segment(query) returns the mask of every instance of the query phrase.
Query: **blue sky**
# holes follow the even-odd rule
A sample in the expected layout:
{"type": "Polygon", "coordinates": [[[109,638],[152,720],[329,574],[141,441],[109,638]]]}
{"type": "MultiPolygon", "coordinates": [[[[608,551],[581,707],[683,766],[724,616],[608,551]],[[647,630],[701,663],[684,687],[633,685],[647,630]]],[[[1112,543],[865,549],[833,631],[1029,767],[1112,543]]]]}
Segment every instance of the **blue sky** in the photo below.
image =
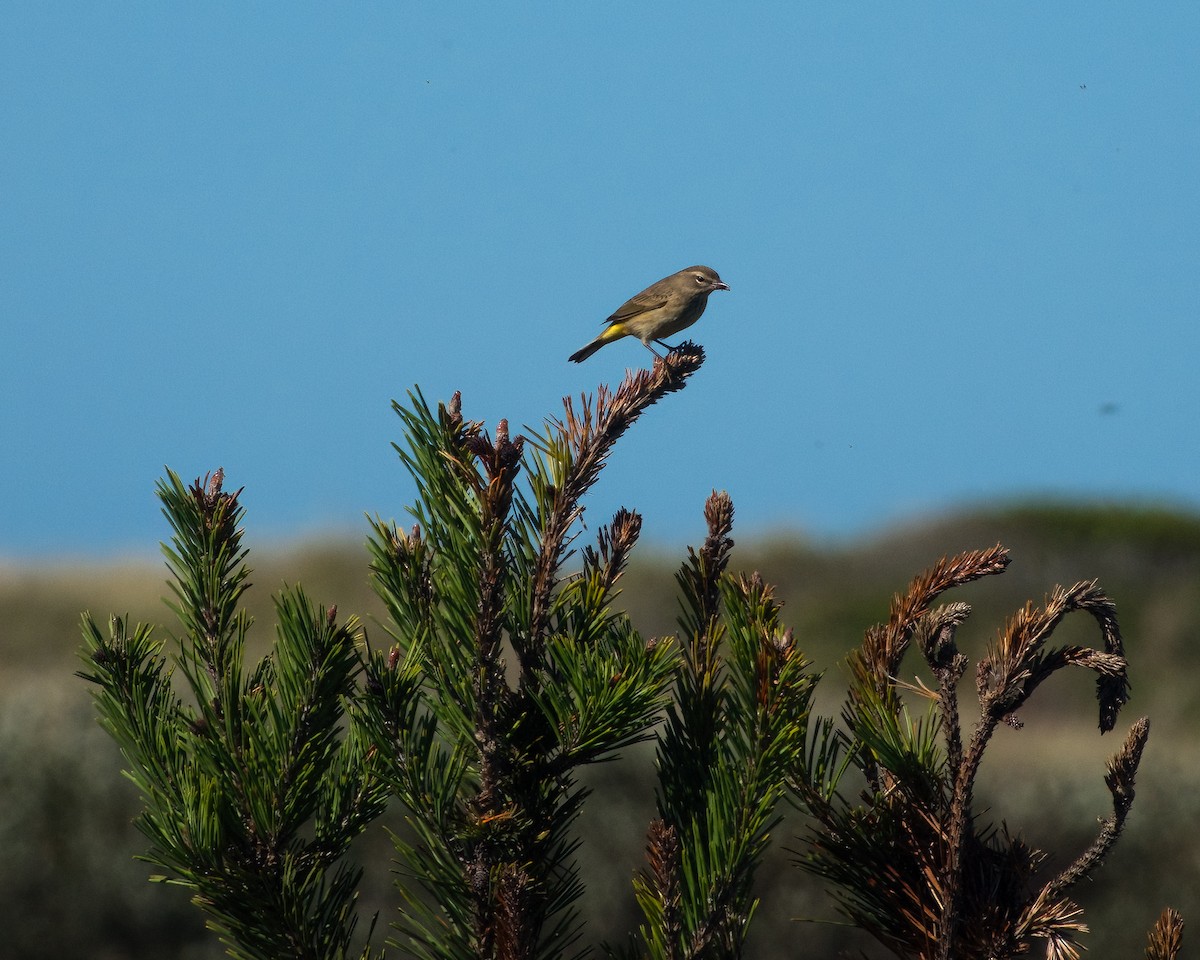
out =
{"type": "Polygon", "coordinates": [[[389,445],[400,433],[388,403],[418,383],[432,401],[461,388],[468,417],[536,424],[574,395],[650,359],[633,340],[609,346],[580,367],[565,360],[625,298],[679,267],[707,262],[730,284],[691,332],[710,357],[689,388],[653,410],[618,449],[590,504],[592,526],[624,503],[645,513],[645,537],[670,547],[700,535],[702,501],[713,487],[731,491],[742,535],[792,529],[823,537],[862,534],[890,522],[1002,496],[1121,497],[1200,506],[1200,328],[1200,5],[1091,3],[292,4],[12,3],[0,32],[0,450],[0,557],[150,552],[167,532],[152,492],[165,464],[190,478],[221,465],[244,493],[251,544],[325,531],[365,532],[364,511],[400,518],[414,491],[389,445]]]}

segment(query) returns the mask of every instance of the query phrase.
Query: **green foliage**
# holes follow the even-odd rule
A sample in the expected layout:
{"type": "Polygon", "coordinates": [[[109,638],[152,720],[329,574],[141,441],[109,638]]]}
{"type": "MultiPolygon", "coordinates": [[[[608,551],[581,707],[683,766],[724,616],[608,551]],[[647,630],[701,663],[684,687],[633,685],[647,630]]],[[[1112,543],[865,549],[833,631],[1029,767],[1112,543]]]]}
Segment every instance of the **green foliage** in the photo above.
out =
{"type": "Polygon", "coordinates": [[[596,546],[583,550],[583,570],[564,581],[558,571],[571,551],[580,499],[597,477],[608,450],[645,407],[681,385],[690,368],[667,365],[628,380],[614,396],[603,392],[578,418],[568,402],[564,421],[549,423],[543,436],[510,440],[503,421],[492,439],[479,423],[463,419],[458,398],[435,412],[415,393],[410,408],[396,407],[405,425],[406,443],[396,449],[419,485],[411,532],[376,518],[370,543],[374,580],[390,614],[392,647],[371,653],[361,715],[387,764],[388,783],[404,804],[415,843],[395,837],[397,851],[424,895],[405,890],[408,912],[398,925],[406,948],[422,957],[562,957],[575,947],[581,932],[576,904],[583,891],[573,856],[579,841],[572,828],[587,793],[575,780],[578,767],[610,759],[621,749],[644,738],[664,705],[676,655],[672,643],[645,641],[624,617],[610,612],[617,585],[640,529],[640,516],[622,509],[600,533],[596,546]],[[516,483],[522,472],[530,479],[526,488],[516,483]]]}
{"type": "MultiPolygon", "coordinates": [[[[274,596],[275,639],[268,655],[249,663],[248,569],[237,493],[224,492],[222,472],[187,487],[171,473],[158,489],[173,536],[165,550],[178,632],[171,654],[150,626],[114,616],[105,630],[84,614],[85,661],[102,724],[120,746],[145,809],[137,821],[166,882],[186,887],[234,958],[374,958],[395,951],[427,960],[567,960],[584,955],[578,817],[590,794],[579,774],[657,733],[657,815],[648,826],[645,869],[632,882],[641,922],[627,955],[662,960],[741,957],[759,902],[754,882],[790,787],[815,818],[805,867],[834,884],[846,914],[898,955],[929,958],[1009,956],[1043,941],[1053,958],[1074,958],[1081,911],[1064,894],[1094,870],[1122,830],[1149,726],[1139,720],[1105,776],[1114,810],[1089,848],[1055,878],[1039,877],[1042,855],[1005,831],[975,821],[973,786],[988,740],[1056,670],[1079,665],[1096,672],[1101,730],[1111,729],[1127,695],[1126,666],[1113,606],[1091,581],[1056,591],[1043,608],[1024,607],[982,658],[977,681],[981,718],[967,741],[960,727],[957,686],[967,668],[954,634],[970,613],[965,604],[932,605],[941,592],[1004,570],[1008,556],[1000,547],[943,561],[915,581],[850,659],[851,685],[839,725],[809,716],[817,678],[780,619],[780,601],[759,575],[729,574],[733,506],[718,492],[706,504],[707,537],[676,574],[681,596],[678,638],[645,638],[615,606],[642,518],[621,508],[590,545],[577,547],[584,498],[617,441],[648,407],[682,387],[703,361],[703,351],[686,344],[610,391],[602,388],[529,437],[510,438],[505,420],[492,433],[462,415],[460,396],[432,410],[418,391],[397,408],[406,438],[396,451],[418,485],[411,528],[374,517],[368,544],[372,585],[386,613],[384,644],[370,644],[358,620],[314,604],[298,586],[274,596]],[[406,826],[392,835],[400,911],[382,948],[357,928],[361,869],[350,859],[351,844],[395,802],[406,826]],[[1104,649],[1046,642],[1071,611],[1087,611],[1102,629],[1104,649]],[[933,686],[899,684],[899,663],[915,641],[933,675],[933,686]],[[866,784],[857,801],[847,800],[842,782],[851,770],[866,784]],[[910,713],[909,696],[926,697],[928,710],[910,713]]],[[[1177,954],[1182,921],[1167,912],[1150,939],[1156,957],[1177,954]]]]}
{"type": "Polygon", "coordinates": [[[733,508],[724,497],[710,503],[710,540],[680,576],[692,614],[685,654],[671,639],[645,640],[612,605],[642,522],[623,508],[581,553],[582,569],[564,578],[560,568],[573,555],[582,498],[597,478],[613,445],[646,408],[681,387],[704,359],[701,350],[686,345],[610,392],[603,389],[531,438],[510,439],[504,420],[492,435],[462,416],[459,397],[434,411],[414,392],[409,407],[396,406],[406,434],[398,453],[418,485],[412,530],[375,518],[369,543],[373,584],[388,613],[386,648],[370,648],[353,618],[339,626],[335,610],[316,609],[300,589],[286,589],[276,598],[277,638],[271,654],[246,669],[246,642],[252,619],[241,604],[249,582],[237,494],[223,492],[221,473],[186,488],[173,473],[158,489],[175,536],[165,548],[180,635],[171,660],[149,627],[114,618],[107,633],[85,616],[86,654],[102,721],[121,746],[146,807],[138,823],[152,843],[148,858],[189,890],[236,957],[369,957],[373,948],[353,945],[359,870],[345,858],[350,844],[396,798],[403,807],[408,829],[392,838],[403,868],[397,880],[403,906],[392,945],[420,958],[563,958],[581,951],[576,820],[587,795],[577,771],[648,737],[677,687],[660,750],[660,820],[651,828],[651,864],[671,835],[682,840],[657,889],[639,880],[638,896],[650,916],[681,888],[682,928],[646,928],[647,949],[659,956],[737,956],[755,907],[750,881],[766,845],[787,775],[802,750],[812,680],[762,581],[722,578],[733,508]],[[187,701],[174,688],[177,665],[187,701]]]}
{"type": "Polygon", "coordinates": [[[172,882],[186,886],[236,958],[351,957],[358,871],[342,861],[350,842],[382,811],[387,795],[370,759],[368,744],[356,730],[344,733],[345,701],[358,670],[356,622],[336,623],[336,611],[315,608],[300,589],[286,591],[277,599],[278,636],[273,653],[244,674],[243,653],[249,618],[238,607],[249,576],[241,543],[239,495],[223,492],[221,472],[186,488],[174,473],[158,489],[175,536],[166,552],[180,625],[179,654],[171,661],[149,628],[113,617],[106,632],[87,614],[84,618],[85,655],[90,668],[81,675],[98,685],[96,699],[102,722],[120,745],[146,807],[137,824],[152,843],[146,859],[168,870],[172,882]],[[189,703],[175,691],[173,663],[181,669],[189,703]]]}
{"type": "Polygon", "coordinates": [[[758,577],[735,578],[726,574],[733,510],[727,495],[714,493],[705,509],[710,531],[700,552],[693,552],[677,577],[684,598],[680,626],[685,641],[683,657],[676,670],[676,690],[659,743],[658,819],[651,827],[648,846],[649,869],[634,882],[645,920],[640,932],[646,954],[655,959],[740,956],[758,902],[753,891],[753,876],[779,818],[776,811],[788,777],[802,759],[810,703],[816,682],[789,631],[782,628],[771,590],[758,577]]]}

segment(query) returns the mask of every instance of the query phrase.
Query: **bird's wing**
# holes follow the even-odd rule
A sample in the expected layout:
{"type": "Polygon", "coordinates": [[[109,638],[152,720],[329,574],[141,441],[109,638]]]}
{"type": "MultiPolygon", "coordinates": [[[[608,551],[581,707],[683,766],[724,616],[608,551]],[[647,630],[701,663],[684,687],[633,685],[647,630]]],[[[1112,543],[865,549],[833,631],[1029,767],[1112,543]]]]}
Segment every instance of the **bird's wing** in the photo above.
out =
{"type": "Polygon", "coordinates": [[[649,289],[636,295],[628,300],[603,322],[607,324],[624,321],[662,307],[667,303],[669,298],[668,294],[649,289]]]}

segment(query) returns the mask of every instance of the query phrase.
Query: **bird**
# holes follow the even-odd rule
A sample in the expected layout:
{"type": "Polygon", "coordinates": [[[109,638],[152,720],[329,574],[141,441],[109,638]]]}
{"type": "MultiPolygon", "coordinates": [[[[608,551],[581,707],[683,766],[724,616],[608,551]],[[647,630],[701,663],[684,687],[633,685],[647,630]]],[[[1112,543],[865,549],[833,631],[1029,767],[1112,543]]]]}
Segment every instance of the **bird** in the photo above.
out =
{"type": "Polygon", "coordinates": [[[663,338],[671,336],[694,323],[704,313],[710,293],[730,289],[712,268],[701,265],[688,267],[658,281],[628,300],[605,320],[606,327],[597,338],[570,356],[569,360],[578,363],[585,360],[606,344],[627,336],[637,337],[656,357],[661,358],[651,345],[652,341],[669,350],[663,338]]]}

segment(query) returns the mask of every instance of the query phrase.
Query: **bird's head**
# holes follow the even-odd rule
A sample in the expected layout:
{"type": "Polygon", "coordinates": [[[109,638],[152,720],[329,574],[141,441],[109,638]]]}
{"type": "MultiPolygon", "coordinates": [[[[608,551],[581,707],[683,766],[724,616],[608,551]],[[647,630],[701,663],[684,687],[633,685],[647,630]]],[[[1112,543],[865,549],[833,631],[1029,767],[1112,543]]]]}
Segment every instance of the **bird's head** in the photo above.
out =
{"type": "Polygon", "coordinates": [[[729,286],[723,282],[715,270],[707,266],[697,265],[681,271],[682,275],[689,280],[694,292],[710,293],[716,290],[730,290],[729,286]]]}

